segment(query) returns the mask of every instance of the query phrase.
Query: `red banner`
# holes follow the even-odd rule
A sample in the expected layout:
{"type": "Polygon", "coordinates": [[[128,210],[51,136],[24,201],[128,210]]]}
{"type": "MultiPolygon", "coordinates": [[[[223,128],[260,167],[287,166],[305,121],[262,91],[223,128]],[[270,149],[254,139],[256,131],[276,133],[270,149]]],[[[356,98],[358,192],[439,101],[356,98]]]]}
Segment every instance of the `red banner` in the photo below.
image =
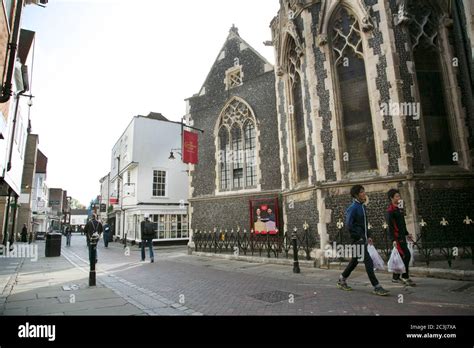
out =
{"type": "Polygon", "coordinates": [[[116,198],[110,198],[109,200],[109,204],[113,205],[117,205],[118,203],[118,199],[116,198]]]}
{"type": "Polygon", "coordinates": [[[198,134],[193,132],[185,131],[183,131],[183,161],[184,163],[193,164],[197,164],[198,162],[198,134]]]}

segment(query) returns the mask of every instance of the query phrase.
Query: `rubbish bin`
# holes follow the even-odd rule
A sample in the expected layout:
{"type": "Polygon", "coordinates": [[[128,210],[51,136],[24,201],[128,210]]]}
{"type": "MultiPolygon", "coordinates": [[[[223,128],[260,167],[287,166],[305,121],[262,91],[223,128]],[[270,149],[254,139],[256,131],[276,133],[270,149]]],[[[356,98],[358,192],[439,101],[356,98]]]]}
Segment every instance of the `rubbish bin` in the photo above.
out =
{"type": "Polygon", "coordinates": [[[48,257],[57,257],[61,255],[61,241],[62,235],[63,234],[54,232],[52,233],[47,233],[46,235],[45,256],[48,257]]]}

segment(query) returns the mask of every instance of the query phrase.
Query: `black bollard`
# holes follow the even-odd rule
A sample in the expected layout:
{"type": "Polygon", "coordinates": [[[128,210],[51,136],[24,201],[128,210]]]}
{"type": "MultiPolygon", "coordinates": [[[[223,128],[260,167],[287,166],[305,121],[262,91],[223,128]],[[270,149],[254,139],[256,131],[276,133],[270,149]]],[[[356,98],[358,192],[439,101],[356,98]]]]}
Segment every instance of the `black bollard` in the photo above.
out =
{"type": "Polygon", "coordinates": [[[300,273],[300,270],[298,258],[297,239],[296,231],[295,230],[292,234],[293,253],[294,262],[293,269],[293,273],[300,273]]]}
{"type": "Polygon", "coordinates": [[[96,286],[96,271],[95,269],[97,256],[96,258],[96,251],[98,240],[98,238],[94,238],[94,236],[90,239],[89,254],[90,267],[89,280],[89,286],[96,286]]]}

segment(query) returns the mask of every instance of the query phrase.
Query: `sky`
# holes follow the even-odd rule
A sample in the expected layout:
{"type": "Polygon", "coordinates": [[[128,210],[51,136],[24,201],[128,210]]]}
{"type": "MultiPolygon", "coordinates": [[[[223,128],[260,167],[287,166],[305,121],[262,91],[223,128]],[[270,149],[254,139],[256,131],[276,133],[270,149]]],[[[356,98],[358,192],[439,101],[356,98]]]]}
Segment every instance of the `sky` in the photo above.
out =
{"type": "Polygon", "coordinates": [[[39,149],[48,157],[47,184],[50,188],[57,187],[67,190],[69,195],[86,205],[100,193],[100,179],[110,171],[112,147],[135,115],[147,115],[151,111],[161,113],[169,119],[179,121],[186,112],[184,99],[198,93],[233,24],[238,27],[240,36],[272,63],[274,59],[273,47],[264,47],[263,42],[271,39],[270,22],[279,9],[279,0],[184,0],[176,1],[154,0],[50,0],[46,8],[33,5],[26,6],[22,16],[22,27],[36,32],[33,73],[31,88],[34,98],[31,110],[32,132],[39,135],[39,149]]]}

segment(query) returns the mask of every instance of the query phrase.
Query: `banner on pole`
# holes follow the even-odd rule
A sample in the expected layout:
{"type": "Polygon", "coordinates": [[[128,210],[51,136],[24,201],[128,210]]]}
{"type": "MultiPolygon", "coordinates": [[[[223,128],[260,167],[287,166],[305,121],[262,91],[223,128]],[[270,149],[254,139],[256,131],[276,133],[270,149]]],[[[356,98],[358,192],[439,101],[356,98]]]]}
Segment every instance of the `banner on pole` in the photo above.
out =
{"type": "Polygon", "coordinates": [[[193,132],[183,130],[183,161],[184,163],[193,164],[197,164],[198,162],[198,134],[193,132]]]}

